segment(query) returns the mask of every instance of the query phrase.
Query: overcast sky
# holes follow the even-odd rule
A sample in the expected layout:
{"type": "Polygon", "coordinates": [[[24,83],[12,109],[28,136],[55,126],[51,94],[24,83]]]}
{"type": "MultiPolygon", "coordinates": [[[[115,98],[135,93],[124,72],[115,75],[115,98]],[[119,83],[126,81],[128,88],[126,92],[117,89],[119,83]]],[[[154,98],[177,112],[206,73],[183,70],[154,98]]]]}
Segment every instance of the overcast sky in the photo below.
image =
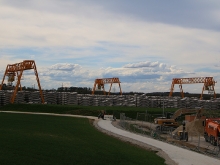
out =
{"type": "MultiPolygon", "coordinates": [[[[193,77],[206,77],[213,76],[216,81],[220,80],[220,45],[220,0],[186,0],[182,1],[170,0],[158,0],[156,1],[148,0],[64,0],[0,0],[0,77],[2,78],[7,64],[11,64],[30,59],[36,62],[42,89],[56,89],[62,85],[68,87],[72,86],[85,87],[92,87],[96,78],[104,78],[119,77],[122,83],[122,90],[126,92],[134,91],[143,92],[168,92],[170,89],[172,78],[193,77]]],[[[35,78],[33,71],[25,71],[22,85],[30,87],[37,84],[35,78]]],[[[203,84],[197,84],[195,85],[183,85],[184,92],[201,93],[203,84]]],[[[220,93],[220,81],[215,87],[217,93],[220,93]]],[[[118,86],[115,85],[116,92],[119,91],[118,86]]],[[[179,91],[178,86],[176,86],[174,91],[179,91]]]]}

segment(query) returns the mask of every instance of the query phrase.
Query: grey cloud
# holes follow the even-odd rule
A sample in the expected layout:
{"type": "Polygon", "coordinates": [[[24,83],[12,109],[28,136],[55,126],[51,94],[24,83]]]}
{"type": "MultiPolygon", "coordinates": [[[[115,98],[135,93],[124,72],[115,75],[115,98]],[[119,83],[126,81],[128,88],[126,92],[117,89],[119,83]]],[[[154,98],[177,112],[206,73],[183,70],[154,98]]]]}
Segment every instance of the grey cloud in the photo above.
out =
{"type": "Polygon", "coordinates": [[[168,24],[178,25],[179,26],[195,28],[219,30],[219,26],[220,26],[219,22],[215,22],[217,21],[213,19],[212,11],[219,11],[220,3],[219,1],[215,0],[211,2],[207,1],[198,0],[194,1],[189,0],[181,1],[175,1],[171,0],[163,1],[145,1],[147,0],[131,1],[123,0],[119,1],[113,0],[108,2],[104,1],[104,2],[100,0],[99,3],[103,5],[105,9],[114,12],[132,16],[138,19],[150,22],[158,22],[168,24]]]}
{"type": "Polygon", "coordinates": [[[145,61],[147,62],[142,62],[130,64],[126,64],[126,65],[122,67],[126,68],[135,68],[150,67],[155,67],[159,66],[159,62],[153,62],[145,61]]]}
{"type": "Polygon", "coordinates": [[[157,62],[159,61],[154,62],[146,61],[145,62],[141,62],[129,64],[124,65],[123,68],[141,68],[144,70],[142,71],[156,72],[160,71],[165,72],[171,72],[171,67],[173,66],[167,66],[169,65],[162,63],[157,62]]]}
{"type": "Polygon", "coordinates": [[[49,67],[49,69],[56,70],[71,71],[75,69],[79,69],[80,67],[80,65],[76,64],[61,63],[57,63],[59,64],[51,65],[53,66],[49,67]]]}
{"type": "Polygon", "coordinates": [[[46,1],[34,0],[26,1],[24,0],[20,1],[14,0],[10,1],[6,0],[1,0],[4,4],[21,8],[31,9],[45,11],[54,13],[71,14],[80,13],[81,15],[90,16],[103,17],[100,14],[96,15],[93,9],[98,10],[107,11],[114,14],[118,16],[122,16],[127,15],[129,18],[132,17],[136,19],[145,21],[150,22],[156,22],[175,25],[185,27],[205,29],[210,29],[218,31],[220,26],[220,22],[216,20],[215,15],[217,18],[220,6],[220,2],[217,0],[208,1],[200,0],[193,0],[176,1],[172,0],[160,1],[155,1],[137,0],[139,1],[119,0],[121,1],[115,0],[108,1],[98,0],[94,1],[88,0],[79,1],[75,0],[68,0],[64,1],[60,0],[46,1]]]}

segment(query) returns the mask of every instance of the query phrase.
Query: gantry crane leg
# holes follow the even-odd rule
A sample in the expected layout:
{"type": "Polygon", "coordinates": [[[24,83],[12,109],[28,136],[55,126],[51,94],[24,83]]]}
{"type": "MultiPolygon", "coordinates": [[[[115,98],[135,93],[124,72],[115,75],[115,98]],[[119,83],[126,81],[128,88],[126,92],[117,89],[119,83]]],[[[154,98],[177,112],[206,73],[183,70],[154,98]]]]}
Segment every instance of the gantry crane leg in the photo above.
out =
{"type": "Polygon", "coordinates": [[[108,94],[109,95],[110,95],[111,87],[112,87],[112,83],[111,82],[110,88],[108,94]]]}
{"type": "Polygon", "coordinates": [[[184,92],[183,94],[182,84],[179,85],[180,91],[182,98],[184,98],[184,92]]]}
{"type": "Polygon", "coordinates": [[[212,86],[214,93],[214,98],[216,98],[216,93],[215,92],[214,85],[212,85],[212,86]]]}
{"type": "Polygon", "coordinates": [[[120,95],[122,95],[122,92],[120,83],[118,83],[119,85],[120,91],[120,95]]]}
{"type": "Polygon", "coordinates": [[[14,91],[10,101],[12,102],[10,103],[14,103],[14,102],[18,88],[18,87],[20,84],[21,77],[23,73],[23,67],[22,70],[18,72],[18,78],[14,91]]]}
{"type": "Polygon", "coordinates": [[[33,65],[36,78],[38,85],[38,86],[40,93],[42,103],[44,104],[44,100],[43,93],[41,89],[41,87],[38,75],[36,65],[34,61],[33,65]]]}
{"type": "MultiPolygon", "coordinates": [[[[20,91],[22,91],[22,88],[21,83],[20,81],[19,88],[20,86],[20,91]]],[[[16,72],[17,76],[17,80],[18,78],[18,71],[16,72]]]]}
{"type": "Polygon", "coordinates": [[[2,89],[5,78],[6,74],[7,74],[8,68],[9,65],[7,65],[4,75],[2,81],[0,88],[0,91],[2,89]]]}
{"type": "Polygon", "coordinates": [[[205,85],[204,83],[202,90],[202,92],[200,96],[200,100],[202,100],[203,96],[203,92],[204,92],[206,86],[205,85]]]}
{"type": "Polygon", "coordinates": [[[92,96],[94,94],[97,83],[95,81],[94,86],[92,92],[92,96]]]}
{"type": "Polygon", "coordinates": [[[102,86],[104,95],[106,95],[105,88],[104,87],[104,83],[102,86]]]}
{"type": "Polygon", "coordinates": [[[174,83],[171,84],[171,89],[169,95],[169,97],[171,97],[173,93],[174,87],[174,83]]]}

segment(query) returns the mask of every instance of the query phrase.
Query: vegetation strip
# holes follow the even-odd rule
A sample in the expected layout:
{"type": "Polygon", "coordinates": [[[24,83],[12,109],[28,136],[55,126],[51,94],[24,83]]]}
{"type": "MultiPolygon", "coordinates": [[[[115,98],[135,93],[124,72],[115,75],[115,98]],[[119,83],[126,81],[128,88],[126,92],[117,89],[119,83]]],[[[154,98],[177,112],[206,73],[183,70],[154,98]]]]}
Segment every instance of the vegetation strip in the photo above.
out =
{"type": "MultiPolygon", "coordinates": [[[[68,105],[63,105],[43,104],[9,104],[2,107],[0,107],[0,110],[9,111],[14,111],[33,112],[51,113],[66,114],[80,115],[87,116],[98,116],[101,110],[105,110],[107,114],[113,114],[118,118],[120,117],[120,113],[125,113],[127,117],[129,117],[135,119],[137,115],[137,112],[142,113],[146,113],[146,112],[152,115],[158,115],[158,114],[162,115],[164,109],[160,108],[155,108],[135,107],[121,107],[123,106],[117,107],[112,107],[92,106],[88,106],[68,105]]],[[[178,109],[176,108],[168,108],[170,109],[165,109],[165,112],[174,112],[178,109]]]]}

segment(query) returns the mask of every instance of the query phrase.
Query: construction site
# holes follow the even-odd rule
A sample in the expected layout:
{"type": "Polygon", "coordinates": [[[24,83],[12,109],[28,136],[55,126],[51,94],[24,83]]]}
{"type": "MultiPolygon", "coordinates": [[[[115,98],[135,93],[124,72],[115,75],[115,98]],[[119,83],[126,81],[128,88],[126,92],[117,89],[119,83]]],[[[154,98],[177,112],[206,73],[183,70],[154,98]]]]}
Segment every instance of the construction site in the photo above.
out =
{"type": "Polygon", "coordinates": [[[178,78],[173,78],[170,91],[169,96],[146,96],[145,94],[137,95],[123,95],[120,79],[116,77],[95,79],[91,94],[79,94],[76,92],[54,92],[42,90],[35,61],[31,60],[24,60],[23,62],[7,65],[0,87],[0,106],[4,106],[8,104],[18,103],[23,104],[47,104],[70,105],[93,106],[117,106],[132,107],[159,108],[163,109],[176,108],[177,110],[173,113],[162,113],[157,117],[153,116],[146,111],[146,113],[137,113],[136,118],[132,118],[126,117],[126,114],[120,114],[120,119],[112,122],[115,126],[125,130],[146,136],[168,143],[204,154],[220,158],[220,98],[216,98],[216,95],[214,87],[216,82],[213,77],[178,78]],[[25,70],[32,70],[34,71],[38,87],[38,91],[24,91],[21,87],[21,79],[25,70]],[[182,84],[194,84],[199,83],[203,84],[201,94],[199,98],[193,97],[184,97],[184,94],[182,84]],[[111,88],[114,83],[118,85],[120,91],[120,95],[111,95],[111,88]],[[179,86],[181,96],[172,96],[175,84],[179,86]],[[1,90],[6,78],[7,78],[7,84],[14,87],[10,90],[1,90]],[[205,90],[212,96],[210,100],[203,100],[203,94],[205,90]],[[95,95],[96,90],[103,90],[103,95],[95,95]],[[110,84],[110,88],[106,91],[105,84],[110,84]]]}

